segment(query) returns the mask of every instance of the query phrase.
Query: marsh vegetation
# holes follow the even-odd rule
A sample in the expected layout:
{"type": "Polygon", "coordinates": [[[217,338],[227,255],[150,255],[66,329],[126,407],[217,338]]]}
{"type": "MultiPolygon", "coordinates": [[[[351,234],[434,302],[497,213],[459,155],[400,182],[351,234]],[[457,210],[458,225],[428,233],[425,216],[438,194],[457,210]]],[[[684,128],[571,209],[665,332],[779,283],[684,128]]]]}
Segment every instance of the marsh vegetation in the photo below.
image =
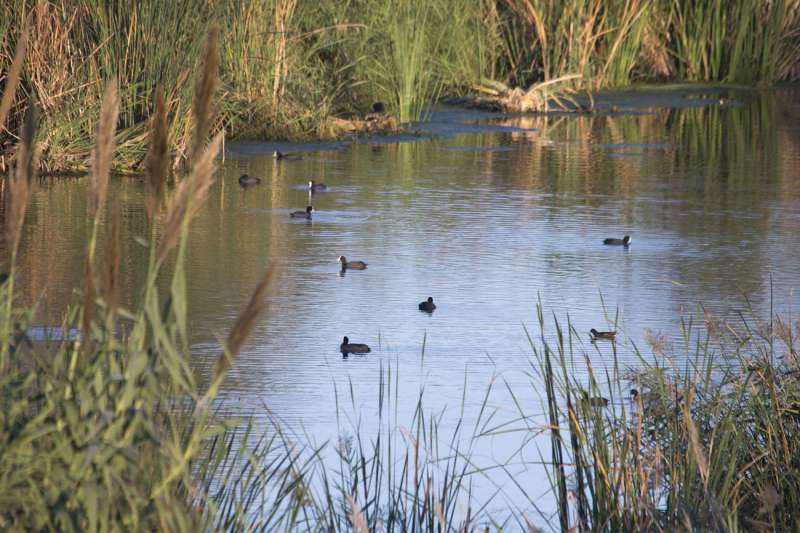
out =
{"type": "MultiPolygon", "coordinates": [[[[656,3],[667,17],[646,17],[645,3],[623,2],[617,14],[598,3],[559,3],[572,20],[587,20],[588,48],[545,45],[572,36],[573,29],[541,17],[545,7],[532,2],[483,4],[478,18],[471,2],[432,5],[420,11],[401,1],[359,11],[362,20],[348,15],[354,6],[308,8],[289,2],[230,5],[200,2],[171,11],[144,2],[135,13],[88,2],[69,14],[59,3],[15,4],[4,32],[5,73],[0,124],[19,136],[2,138],[8,174],[3,186],[4,272],[0,286],[0,527],[19,530],[42,529],[74,530],[145,529],[469,531],[481,528],[526,529],[550,524],[563,530],[790,529],[796,523],[800,485],[800,390],[797,342],[800,326],[771,312],[763,321],[685,323],[671,344],[656,336],[635,351],[643,364],[630,373],[616,359],[616,343],[606,369],[595,371],[585,337],[570,322],[548,321],[541,305],[537,308],[539,334],[530,334],[530,388],[543,393],[540,406],[517,401],[512,421],[498,428],[485,398],[477,422],[428,412],[426,395],[420,391],[410,420],[398,421],[396,406],[401,375],[388,365],[377,380],[374,410],[380,421],[376,429],[354,427],[352,435],[319,445],[290,433],[274,418],[268,430],[217,411],[220,390],[277,284],[274,268],[266,266],[205,372],[197,371],[189,335],[186,265],[191,223],[199,216],[215,179],[223,129],[233,135],[319,135],[327,114],[356,112],[373,100],[386,101],[398,115],[413,121],[440,93],[470,89],[466,81],[489,76],[521,85],[578,71],[575,88],[591,88],[659,76],[751,82],[792,78],[798,68],[788,60],[759,66],[741,45],[747,61],[726,55],[734,30],[715,4],[656,3]],[[72,305],[61,313],[61,329],[45,342],[30,338],[38,305],[21,299],[19,252],[25,245],[26,213],[38,170],[89,167],[83,274],[72,305]],[[557,514],[539,511],[535,500],[504,507],[475,489],[484,478],[506,470],[506,462],[479,468],[473,460],[476,443],[499,432],[518,436],[521,451],[542,435],[550,446],[537,450],[547,468],[557,514]],[[143,168],[148,237],[138,244],[146,257],[138,296],[126,307],[120,294],[123,219],[116,198],[108,195],[111,169],[143,168]],[[666,72],[643,60],[641,49],[610,29],[652,40],[652,24],[673,25],[704,16],[725,24],[719,35],[702,37],[693,57],[689,43],[668,42],[682,53],[666,53],[666,72]],[[412,26],[422,34],[403,43],[414,49],[397,53],[390,33],[362,37],[399,12],[398,39],[412,26]],[[199,68],[172,62],[174,49],[158,51],[154,27],[200,57],[199,68]],[[390,65],[410,53],[449,58],[424,74],[390,65]],[[446,33],[433,38],[446,16],[453,29],[473,28],[470,54],[446,33]],[[203,16],[232,22],[198,41],[206,30],[203,16]],[[254,39],[266,17],[278,28],[269,38],[254,39]],[[185,169],[177,181],[167,179],[175,159],[185,169]],[[245,68],[233,68],[233,61],[256,61],[245,68]]],[[[714,138],[723,130],[708,123],[752,119],[746,112],[721,118],[719,111],[694,110],[680,117],[675,132],[691,131],[679,141],[703,150],[712,166],[776,164],[747,140],[714,138]]],[[[797,36],[785,26],[798,9],[794,3],[736,3],[752,35],[769,35],[771,53],[783,53],[797,36]],[[777,23],[772,10],[785,10],[777,23]]],[[[753,136],[775,137],[775,129],[754,119],[753,136]]],[[[690,167],[687,152],[675,155],[678,168],[690,167]]],[[[651,125],[661,128],[674,117],[653,116],[651,125]]]]}
{"type": "Polygon", "coordinates": [[[473,95],[490,80],[523,89],[545,82],[535,92],[536,102],[547,102],[549,97],[649,81],[705,81],[758,85],[800,78],[800,4],[797,0],[661,1],[448,0],[420,3],[409,0],[388,0],[306,3],[295,0],[260,0],[246,3],[185,0],[164,6],[157,2],[40,2],[13,0],[0,6],[0,72],[7,72],[18,46],[26,58],[18,87],[10,96],[11,112],[6,131],[0,133],[0,155],[5,163],[24,122],[26,104],[36,99],[42,115],[38,141],[42,149],[41,166],[48,171],[85,170],[88,166],[92,129],[101,107],[104,89],[109,80],[116,79],[120,100],[114,169],[142,171],[148,136],[147,120],[154,114],[157,91],[164,93],[168,119],[168,134],[176,165],[185,158],[191,136],[192,81],[202,37],[213,23],[220,27],[220,107],[212,129],[225,131],[228,138],[265,138],[304,139],[337,137],[344,133],[339,118],[361,117],[380,101],[403,123],[420,120],[441,95],[473,95]]]}

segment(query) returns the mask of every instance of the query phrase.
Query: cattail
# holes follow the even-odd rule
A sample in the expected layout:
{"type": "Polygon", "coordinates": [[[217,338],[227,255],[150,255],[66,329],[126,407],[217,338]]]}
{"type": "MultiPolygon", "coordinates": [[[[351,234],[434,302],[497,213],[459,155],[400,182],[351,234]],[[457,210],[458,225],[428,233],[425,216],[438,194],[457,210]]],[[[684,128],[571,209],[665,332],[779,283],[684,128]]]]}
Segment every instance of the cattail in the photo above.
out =
{"type": "Polygon", "coordinates": [[[107,252],[106,271],[105,299],[109,312],[113,313],[118,306],[119,302],[119,283],[121,259],[121,237],[120,208],[118,202],[114,202],[112,209],[112,219],[110,236],[110,240],[107,252]]]}
{"type": "Polygon", "coordinates": [[[38,166],[36,148],[34,144],[34,139],[38,118],[38,110],[37,105],[35,100],[28,105],[19,143],[16,154],[16,169],[11,174],[8,184],[8,188],[6,212],[6,240],[12,259],[16,254],[21,236],[22,229],[30,195],[30,188],[38,166]]]}
{"type": "Polygon", "coordinates": [[[147,215],[151,222],[161,205],[163,189],[167,175],[169,162],[168,157],[168,134],[167,111],[163,93],[158,89],[157,94],[155,113],[151,123],[150,144],[145,163],[146,176],[145,180],[146,204],[147,215]]]}
{"type": "Polygon", "coordinates": [[[18,41],[13,61],[6,77],[3,95],[0,101],[0,127],[5,126],[5,121],[12,104],[19,83],[21,70],[27,46],[28,34],[27,24],[23,28],[18,41]]]}
{"type": "Polygon", "coordinates": [[[197,80],[193,108],[195,127],[194,135],[189,156],[189,161],[192,165],[196,164],[209,132],[213,117],[211,110],[212,99],[217,82],[219,63],[218,43],[219,31],[218,26],[213,26],[209,31],[206,41],[203,67],[201,75],[197,80]]]}
{"type": "Polygon", "coordinates": [[[102,105],[100,117],[96,132],[96,145],[93,151],[92,170],[90,176],[89,199],[89,214],[94,217],[105,201],[114,147],[114,136],[116,128],[119,107],[116,81],[111,81],[105,93],[102,105]]]}
{"type": "Polygon", "coordinates": [[[157,259],[160,264],[179,241],[184,221],[188,222],[195,216],[205,199],[208,191],[213,181],[213,177],[216,166],[215,159],[220,149],[222,133],[215,136],[196,163],[190,178],[181,182],[176,189],[169,207],[161,239],[157,251],[157,259]]]}
{"type": "Polygon", "coordinates": [[[258,317],[266,305],[264,297],[274,275],[276,268],[274,263],[272,263],[251,295],[250,299],[238,318],[228,336],[226,343],[226,349],[218,361],[215,374],[217,378],[229,369],[233,361],[239,353],[252,332],[258,317]]]}

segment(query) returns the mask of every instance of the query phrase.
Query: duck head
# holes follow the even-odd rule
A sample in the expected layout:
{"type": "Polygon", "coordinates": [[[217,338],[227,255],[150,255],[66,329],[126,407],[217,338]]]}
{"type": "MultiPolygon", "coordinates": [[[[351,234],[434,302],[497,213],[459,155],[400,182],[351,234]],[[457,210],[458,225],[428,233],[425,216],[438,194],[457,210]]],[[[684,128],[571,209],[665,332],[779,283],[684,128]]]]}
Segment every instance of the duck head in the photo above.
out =
{"type": "Polygon", "coordinates": [[[625,235],[623,238],[623,243],[626,245],[630,244],[631,240],[631,238],[629,235],[625,235]]]}

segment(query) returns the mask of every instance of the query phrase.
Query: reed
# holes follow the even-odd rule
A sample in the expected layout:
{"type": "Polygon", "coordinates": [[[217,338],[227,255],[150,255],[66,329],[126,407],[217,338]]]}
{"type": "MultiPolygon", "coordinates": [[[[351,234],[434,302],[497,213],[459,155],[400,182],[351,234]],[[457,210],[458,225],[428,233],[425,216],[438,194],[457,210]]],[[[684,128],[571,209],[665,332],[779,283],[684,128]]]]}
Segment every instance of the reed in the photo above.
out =
{"type": "Polygon", "coordinates": [[[42,107],[44,170],[87,170],[90,166],[93,129],[103,101],[103,73],[115,73],[120,101],[114,168],[140,172],[145,166],[158,87],[165,88],[168,136],[179,161],[199,156],[196,145],[191,75],[196,66],[185,58],[202,57],[203,38],[212,22],[221,28],[216,39],[221,52],[217,65],[226,95],[215,116],[200,127],[207,134],[225,128],[227,137],[310,139],[334,134],[334,118],[360,116],[376,101],[384,102],[402,123],[421,119],[442,94],[466,94],[489,79],[524,89],[543,82],[569,78],[564,90],[593,90],[651,80],[708,81],[762,84],[798,79],[800,0],[735,0],[731,2],[674,0],[567,1],[547,0],[438,0],[419,4],[405,0],[377,0],[307,5],[289,0],[259,0],[245,4],[191,0],[165,7],[146,2],[130,6],[93,0],[59,3],[13,0],[0,7],[0,71],[8,72],[8,85],[17,89],[4,93],[0,108],[9,112],[8,133],[0,133],[4,145],[22,130],[25,102],[35,95],[42,107]],[[23,55],[28,65],[19,71],[23,55]],[[162,45],[167,35],[171,46],[162,45]]]}
{"type": "MultiPolygon", "coordinates": [[[[770,333],[745,343],[735,340],[753,327],[744,317],[741,324],[710,325],[694,340],[690,321],[685,325],[683,353],[671,353],[662,345],[651,345],[659,361],[669,361],[672,356],[687,358],[687,368],[652,366],[650,356],[637,350],[642,362],[640,369],[625,374],[619,367],[614,348],[603,378],[591,365],[582,340],[570,325],[563,336],[556,320],[557,340],[553,346],[543,335],[539,345],[532,343],[544,379],[552,432],[554,493],[558,496],[562,531],[576,526],[585,530],[722,529],[741,527],[783,530],[795,521],[799,475],[790,458],[796,452],[794,442],[799,420],[788,413],[798,396],[796,333],[782,321],[781,334],[770,333]],[[602,408],[573,400],[583,394],[608,396],[610,408],[602,408]],[[775,363],[776,345],[781,344],[785,365],[775,363]],[[630,382],[639,394],[631,398],[622,386],[630,382]],[[566,486],[571,484],[574,497],[567,497],[566,486]]],[[[543,314],[539,311],[540,327],[545,328],[543,314]]]]}

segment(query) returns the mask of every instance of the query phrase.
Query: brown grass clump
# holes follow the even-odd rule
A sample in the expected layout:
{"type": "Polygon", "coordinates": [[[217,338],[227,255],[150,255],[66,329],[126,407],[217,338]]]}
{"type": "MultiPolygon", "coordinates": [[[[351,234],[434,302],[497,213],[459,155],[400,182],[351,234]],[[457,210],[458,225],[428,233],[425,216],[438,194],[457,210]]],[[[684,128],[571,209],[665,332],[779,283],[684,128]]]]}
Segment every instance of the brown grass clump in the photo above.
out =
{"type": "Polygon", "coordinates": [[[264,298],[274,276],[276,268],[275,263],[272,263],[251,295],[250,299],[238,318],[228,336],[225,347],[225,352],[218,361],[215,374],[218,378],[227,371],[251,334],[257,319],[267,304],[264,298]]]}
{"type": "Polygon", "coordinates": [[[206,41],[203,67],[201,75],[197,80],[195,97],[193,103],[193,115],[195,123],[194,135],[188,160],[193,164],[197,162],[205,144],[213,118],[211,107],[213,95],[217,84],[220,59],[218,49],[219,27],[215,26],[210,29],[206,41]]]}
{"type": "Polygon", "coordinates": [[[96,144],[92,154],[92,170],[90,174],[89,201],[89,212],[91,216],[95,216],[105,203],[114,147],[114,138],[119,108],[117,85],[115,81],[111,81],[106,89],[96,132],[96,144]]]}
{"type": "Polygon", "coordinates": [[[177,187],[167,212],[166,220],[163,233],[157,249],[157,259],[159,263],[163,263],[169,253],[178,243],[184,224],[188,224],[197,213],[203,202],[213,181],[213,176],[216,169],[215,159],[220,150],[223,133],[218,133],[199,158],[194,164],[194,169],[189,179],[182,181],[177,187]]]}
{"type": "Polygon", "coordinates": [[[18,41],[14,57],[6,77],[2,99],[0,101],[0,127],[4,127],[7,116],[12,104],[19,83],[21,70],[27,48],[28,30],[26,25],[23,29],[18,41]]]}
{"type": "Polygon", "coordinates": [[[38,105],[32,101],[28,106],[20,140],[16,154],[15,168],[12,172],[8,184],[8,188],[5,225],[6,229],[6,241],[12,261],[17,252],[21,236],[23,224],[29,200],[31,183],[35,176],[38,165],[34,138],[38,120],[38,105]]]}
{"type": "Polygon", "coordinates": [[[164,184],[166,180],[169,166],[168,149],[168,128],[166,104],[162,91],[157,92],[155,113],[151,121],[150,136],[150,143],[145,162],[145,179],[146,207],[148,218],[152,221],[161,205],[164,184]]]}

